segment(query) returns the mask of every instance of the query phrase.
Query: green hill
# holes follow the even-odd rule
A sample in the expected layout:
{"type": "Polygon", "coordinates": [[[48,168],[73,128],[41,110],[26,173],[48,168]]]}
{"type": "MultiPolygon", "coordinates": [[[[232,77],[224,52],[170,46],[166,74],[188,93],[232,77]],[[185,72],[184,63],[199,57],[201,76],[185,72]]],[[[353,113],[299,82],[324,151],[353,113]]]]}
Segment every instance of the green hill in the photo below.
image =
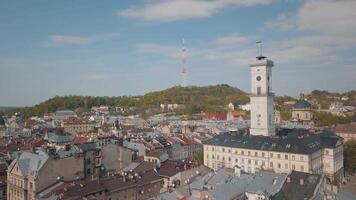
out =
{"type": "Polygon", "coordinates": [[[152,114],[160,112],[160,104],[165,103],[183,104],[185,107],[178,112],[181,114],[190,114],[199,113],[203,111],[208,112],[224,112],[228,103],[232,102],[235,105],[244,104],[250,101],[246,93],[237,88],[232,87],[225,84],[212,86],[200,87],[193,86],[191,87],[173,87],[165,90],[148,93],[142,96],[131,96],[109,97],[76,96],[57,96],[52,98],[32,107],[28,107],[17,110],[24,113],[25,117],[36,116],[36,115],[40,116],[47,112],[53,112],[57,110],[69,109],[73,110],[81,107],[84,110],[88,110],[93,106],[106,105],[112,107],[119,106],[125,108],[135,108],[133,109],[126,109],[128,110],[126,114],[152,114]]]}

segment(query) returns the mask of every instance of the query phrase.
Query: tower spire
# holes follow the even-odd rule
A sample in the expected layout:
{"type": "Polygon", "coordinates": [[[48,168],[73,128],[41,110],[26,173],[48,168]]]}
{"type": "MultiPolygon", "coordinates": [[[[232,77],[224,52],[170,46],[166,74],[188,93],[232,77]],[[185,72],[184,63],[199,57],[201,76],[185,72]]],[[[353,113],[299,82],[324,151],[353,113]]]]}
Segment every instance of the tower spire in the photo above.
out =
{"type": "Polygon", "coordinates": [[[263,56],[262,52],[263,44],[262,46],[262,41],[258,41],[255,43],[259,45],[260,55],[256,57],[258,60],[262,60],[266,58],[267,57],[263,56]]]}
{"type": "Polygon", "coordinates": [[[187,85],[187,73],[186,58],[186,54],[185,41],[183,37],[182,41],[181,58],[182,71],[181,72],[181,85],[182,87],[186,87],[187,85]]]}

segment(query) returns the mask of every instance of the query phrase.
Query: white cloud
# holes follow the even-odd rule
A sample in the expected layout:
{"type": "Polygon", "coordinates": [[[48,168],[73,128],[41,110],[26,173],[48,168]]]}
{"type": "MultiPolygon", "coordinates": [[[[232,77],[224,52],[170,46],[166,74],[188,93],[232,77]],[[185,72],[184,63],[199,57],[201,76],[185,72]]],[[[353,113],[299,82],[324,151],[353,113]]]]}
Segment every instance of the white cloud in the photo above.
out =
{"type": "Polygon", "coordinates": [[[91,81],[104,80],[111,79],[112,77],[112,75],[108,74],[84,74],[80,76],[80,80],[91,81]]]}
{"type": "Polygon", "coordinates": [[[260,5],[269,4],[272,0],[218,0],[214,1],[206,0],[160,0],[153,3],[151,2],[147,3],[141,7],[136,7],[118,11],[117,15],[125,17],[137,19],[145,21],[160,21],[164,22],[180,20],[188,19],[193,18],[201,18],[208,17],[212,15],[223,8],[231,6],[236,6],[236,7],[260,5]]]}
{"type": "Polygon", "coordinates": [[[242,36],[238,34],[234,34],[232,35],[226,36],[216,39],[214,43],[218,45],[234,45],[243,44],[249,42],[249,39],[246,37],[242,36]]]}
{"type": "Polygon", "coordinates": [[[45,47],[55,47],[65,45],[83,45],[91,43],[92,41],[90,38],[78,36],[59,35],[53,35],[49,36],[48,40],[42,43],[42,46],[45,47]]]}
{"type": "Polygon", "coordinates": [[[283,13],[276,18],[276,19],[269,21],[268,20],[265,24],[265,26],[270,29],[275,29],[284,31],[288,31],[292,30],[296,28],[296,22],[295,15],[292,13],[283,13]]]}
{"type": "Polygon", "coordinates": [[[50,35],[47,40],[42,43],[41,46],[44,47],[55,47],[67,45],[85,45],[89,44],[103,40],[110,39],[119,36],[119,33],[107,33],[103,34],[100,34],[89,37],[80,36],[66,35],[50,35]]]}

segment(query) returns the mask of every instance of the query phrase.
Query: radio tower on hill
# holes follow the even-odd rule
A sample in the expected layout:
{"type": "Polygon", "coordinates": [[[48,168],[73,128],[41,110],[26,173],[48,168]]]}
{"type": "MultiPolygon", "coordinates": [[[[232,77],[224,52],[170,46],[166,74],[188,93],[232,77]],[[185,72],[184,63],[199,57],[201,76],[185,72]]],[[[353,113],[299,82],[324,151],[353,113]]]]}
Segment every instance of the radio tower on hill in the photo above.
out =
{"type": "Polygon", "coordinates": [[[181,61],[182,68],[181,75],[181,87],[186,87],[187,85],[187,73],[186,58],[186,54],[185,41],[183,38],[182,42],[181,57],[182,60],[181,61]]]}

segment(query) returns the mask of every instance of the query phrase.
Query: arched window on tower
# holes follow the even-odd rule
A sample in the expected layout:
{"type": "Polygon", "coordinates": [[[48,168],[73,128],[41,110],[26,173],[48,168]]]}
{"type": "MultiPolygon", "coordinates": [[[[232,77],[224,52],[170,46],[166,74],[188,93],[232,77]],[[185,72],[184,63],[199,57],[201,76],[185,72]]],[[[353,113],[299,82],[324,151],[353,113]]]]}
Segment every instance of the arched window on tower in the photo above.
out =
{"type": "Polygon", "coordinates": [[[260,95],[261,93],[261,87],[257,87],[257,95],[260,95]]]}

